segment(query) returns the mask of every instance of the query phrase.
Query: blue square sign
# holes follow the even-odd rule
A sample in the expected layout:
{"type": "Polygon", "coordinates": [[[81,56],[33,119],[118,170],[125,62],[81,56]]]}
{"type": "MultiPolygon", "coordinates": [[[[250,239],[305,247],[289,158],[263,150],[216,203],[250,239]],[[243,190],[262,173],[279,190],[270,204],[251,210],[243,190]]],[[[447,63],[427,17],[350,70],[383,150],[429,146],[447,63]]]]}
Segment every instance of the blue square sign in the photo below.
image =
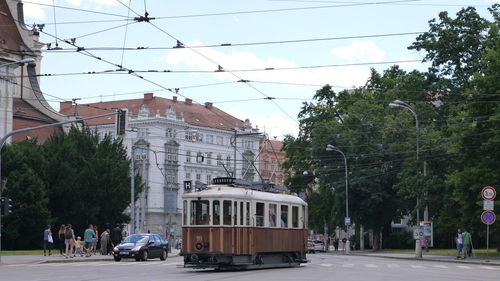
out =
{"type": "Polygon", "coordinates": [[[345,225],[351,225],[351,221],[350,217],[345,217],[345,225]]]}

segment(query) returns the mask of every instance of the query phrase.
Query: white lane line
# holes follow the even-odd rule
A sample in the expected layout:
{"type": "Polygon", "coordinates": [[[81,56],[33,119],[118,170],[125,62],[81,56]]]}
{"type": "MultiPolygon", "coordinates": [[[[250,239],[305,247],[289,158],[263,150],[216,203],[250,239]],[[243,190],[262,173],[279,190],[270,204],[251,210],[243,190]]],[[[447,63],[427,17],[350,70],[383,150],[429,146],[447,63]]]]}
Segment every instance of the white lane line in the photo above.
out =
{"type": "Polygon", "coordinates": [[[424,266],[418,265],[411,265],[412,268],[421,269],[426,268],[424,266]]]}
{"type": "Polygon", "coordinates": [[[349,268],[355,267],[354,266],[354,264],[342,264],[342,267],[349,268]]]}
{"type": "Polygon", "coordinates": [[[319,265],[325,267],[329,267],[333,266],[333,264],[327,263],[323,263],[319,265]]]}
{"type": "Polygon", "coordinates": [[[401,266],[398,264],[388,264],[386,265],[390,268],[398,268],[401,266]]]}
{"type": "Polygon", "coordinates": [[[447,269],[448,267],[449,266],[442,265],[432,265],[436,268],[438,268],[447,269]]]}
{"type": "Polygon", "coordinates": [[[378,266],[374,264],[365,264],[365,267],[371,268],[375,268],[378,266]]]}
{"type": "Polygon", "coordinates": [[[498,268],[487,266],[478,266],[479,268],[491,270],[500,270],[500,268],[498,268]]]}
{"type": "Polygon", "coordinates": [[[161,265],[163,266],[178,265],[182,265],[184,263],[180,262],[176,262],[172,263],[165,263],[161,265]]]}
{"type": "Polygon", "coordinates": [[[472,269],[470,266],[458,265],[455,267],[462,269],[472,269]]]}

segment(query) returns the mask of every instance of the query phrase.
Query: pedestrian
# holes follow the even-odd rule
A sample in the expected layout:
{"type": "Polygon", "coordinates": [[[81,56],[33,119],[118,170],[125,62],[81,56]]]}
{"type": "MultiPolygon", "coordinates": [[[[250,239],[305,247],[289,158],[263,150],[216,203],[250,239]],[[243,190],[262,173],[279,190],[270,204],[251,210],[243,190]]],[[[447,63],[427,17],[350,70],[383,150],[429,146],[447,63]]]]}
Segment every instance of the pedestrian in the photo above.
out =
{"type": "Polygon", "coordinates": [[[109,230],[110,229],[107,229],[103,232],[102,233],[100,238],[101,254],[103,255],[107,255],[108,253],[108,246],[110,241],[109,230]]]}
{"type": "Polygon", "coordinates": [[[110,235],[113,245],[116,246],[121,243],[122,237],[122,231],[118,223],[115,228],[112,231],[110,235]]]}
{"type": "Polygon", "coordinates": [[[51,226],[49,225],[47,225],[45,230],[44,231],[44,239],[43,244],[44,256],[46,256],[46,250],[48,250],[49,257],[51,255],[51,251],[53,244],[53,239],[52,235],[51,226]]]}
{"type": "Polygon", "coordinates": [[[456,247],[457,253],[456,258],[459,259],[462,257],[463,245],[463,238],[461,229],[459,229],[458,228],[457,233],[455,236],[456,247]]]}
{"type": "Polygon", "coordinates": [[[343,251],[347,250],[346,246],[347,238],[345,237],[341,240],[342,242],[342,251],[343,251]]]}
{"type": "Polygon", "coordinates": [[[96,255],[95,254],[96,250],[99,236],[98,231],[98,227],[99,226],[95,225],[93,227],[94,232],[94,236],[92,240],[92,254],[96,255]]]}
{"type": "Polygon", "coordinates": [[[64,224],[62,224],[58,232],[58,237],[57,235],[58,241],[58,245],[60,252],[60,254],[64,256],[65,250],[65,239],[64,235],[66,227],[64,224]]]}
{"type": "Polygon", "coordinates": [[[462,231],[463,245],[463,258],[465,259],[467,256],[470,257],[472,253],[472,240],[471,235],[464,227],[463,233],[462,231]]]}
{"type": "Polygon", "coordinates": [[[333,242],[334,250],[337,251],[338,251],[339,241],[337,237],[335,237],[333,238],[333,242]]]}
{"type": "Polygon", "coordinates": [[[89,224],[88,228],[85,230],[84,235],[84,245],[86,252],[86,257],[90,257],[92,254],[93,239],[95,235],[94,231],[93,226],[92,224],[89,224]]]}
{"type": "Polygon", "coordinates": [[[71,224],[68,224],[66,227],[64,235],[65,241],[65,257],[67,258],[71,257],[71,258],[75,257],[73,250],[74,250],[75,242],[75,237],[73,229],[71,224]]]}
{"type": "Polygon", "coordinates": [[[76,241],[75,244],[75,255],[78,254],[80,254],[81,258],[83,255],[83,247],[82,243],[81,238],[82,237],[78,236],[76,241]]]}

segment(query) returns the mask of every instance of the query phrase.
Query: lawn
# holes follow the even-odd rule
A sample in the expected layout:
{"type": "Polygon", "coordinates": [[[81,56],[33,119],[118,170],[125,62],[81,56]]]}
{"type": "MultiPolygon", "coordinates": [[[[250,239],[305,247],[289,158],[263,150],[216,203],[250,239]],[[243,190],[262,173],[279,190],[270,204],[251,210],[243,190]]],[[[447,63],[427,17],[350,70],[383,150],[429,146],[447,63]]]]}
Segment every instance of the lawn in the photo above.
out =
{"type": "MultiPolygon", "coordinates": [[[[1,251],[1,255],[43,255],[43,250],[7,250],[5,251],[1,251]]],[[[52,251],[53,255],[55,252],[53,249],[52,251]]]]}

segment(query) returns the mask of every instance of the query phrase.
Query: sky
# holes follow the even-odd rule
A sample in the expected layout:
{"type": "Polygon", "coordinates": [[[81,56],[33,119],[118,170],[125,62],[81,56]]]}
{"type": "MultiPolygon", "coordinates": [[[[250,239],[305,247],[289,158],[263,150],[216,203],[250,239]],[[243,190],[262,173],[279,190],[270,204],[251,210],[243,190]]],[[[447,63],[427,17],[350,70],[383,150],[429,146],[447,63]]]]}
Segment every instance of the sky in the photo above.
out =
{"type": "Polygon", "coordinates": [[[428,21],[439,16],[439,12],[446,11],[453,16],[464,6],[474,6],[483,17],[490,18],[487,7],[500,1],[484,0],[434,0],[380,1],[358,0],[345,1],[283,0],[261,0],[245,1],[223,0],[171,0],[29,0],[24,2],[26,24],[45,24],[40,35],[40,42],[51,44],[42,48],[42,62],[40,84],[47,100],[58,111],[60,102],[75,99],[80,103],[142,98],[145,92],[166,98],[192,99],[196,103],[213,102],[215,106],[243,120],[250,119],[251,123],[270,136],[281,139],[287,134],[298,135],[298,114],[304,102],[311,102],[316,91],[326,84],[332,85],[335,91],[361,86],[366,82],[372,67],[380,72],[395,64],[408,71],[415,69],[425,71],[428,65],[421,62],[424,53],[406,49],[420,33],[428,30],[428,21]],[[133,20],[145,15],[147,10],[149,21],[133,20]],[[86,50],[77,52],[75,46],[82,47],[86,50]],[[173,48],[179,42],[185,48],[173,48]],[[65,42],[74,39],[74,46],[65,42]],[[126,71],[118,71],[121,64],[126,71]]]}

